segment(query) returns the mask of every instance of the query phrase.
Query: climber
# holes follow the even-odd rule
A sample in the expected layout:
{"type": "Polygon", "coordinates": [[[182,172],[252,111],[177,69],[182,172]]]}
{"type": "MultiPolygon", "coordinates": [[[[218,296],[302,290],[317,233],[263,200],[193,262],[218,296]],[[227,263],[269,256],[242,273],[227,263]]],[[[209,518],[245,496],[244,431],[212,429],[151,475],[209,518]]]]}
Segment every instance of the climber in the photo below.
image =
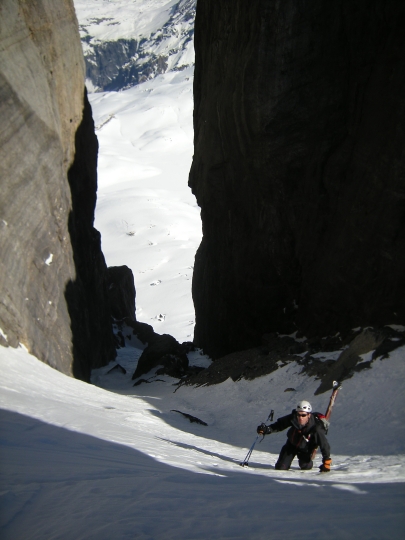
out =
{"type": "Polygon", "coordinates": [[[287,434],[287,442],[282,448],[274,469],[283,470],[289,470],[294,457],[298,456],[298,463],[301,469],[306,470],[312,469],[313,465],[312,456],[315,449],[319,447],[321,451],[323,459],[322,465],[319,468],[321,472],[329,472],[332,461],[330,455],[330,447],[326,437],[326,431],[324,422],[322,419],[323,415],[316,413],[312,413],[312,407],[310,403],[304,400],[299,402],[296,408],[288,415],[280,418],[274,423],[268,426],[262,423],[257,429],[257,433],[263,435],[274,433],[290,428],[287,434]]]}

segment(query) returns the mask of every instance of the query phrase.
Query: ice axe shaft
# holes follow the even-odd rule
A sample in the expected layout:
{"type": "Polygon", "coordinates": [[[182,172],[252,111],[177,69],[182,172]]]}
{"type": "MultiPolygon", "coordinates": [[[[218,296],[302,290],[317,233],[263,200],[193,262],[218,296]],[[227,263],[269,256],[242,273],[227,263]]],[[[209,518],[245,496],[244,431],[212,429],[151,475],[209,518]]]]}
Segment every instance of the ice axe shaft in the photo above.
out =
{"type": "MultiPolygon", "coordinates": [[[[338,393],[342,386],[339,381],[333,381],[332,392],[327,409],[325,415],[325,419],[329,421],[332,411],[333,406],[338,393]]],[[[317,446],[313,451],[311,455],[311,460],[313,461],[316,455],[317,451],[317,446]]]]}
{"type": "MultiPolygon", "coordinates": [[[[247,466],[252,453],[256,443],[260,436],[258,435],[257,435],[245,458],[243,462],[239,463],[242,467],[247,466]]],[[[266,420],[266,422],[271,421],[273,421],[274,414],[274,410],[271,410],[266,420]]],[[[265,435],[264,434],[261,440],[263,440],[265,435]]]]}

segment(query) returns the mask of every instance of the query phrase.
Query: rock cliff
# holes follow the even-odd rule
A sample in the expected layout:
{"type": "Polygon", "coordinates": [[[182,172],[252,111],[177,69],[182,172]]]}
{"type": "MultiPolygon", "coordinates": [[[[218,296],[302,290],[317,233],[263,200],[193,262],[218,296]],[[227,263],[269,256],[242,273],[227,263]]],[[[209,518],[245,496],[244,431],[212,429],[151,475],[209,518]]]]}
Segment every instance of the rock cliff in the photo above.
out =
{"type": "Polygon", "coordinates": [[[0,12],[0,105],[2,124],[0,135],[1,198],[0,203],[0,288],[1,292],[0,311],[1,345],[17,347],[19,342],[40,359],[63,372],[88,380],[91,368],[105,363],[115,356],[106,288],[106,269],[98,232],[93,227],[97,180],[96,173],[97,145],[90,107],[84,92],[84,64],[75,11],[71,0],[37,0],[30,2],[19,0],[2,0],[0,12]]]}
{"type": "Polygon", "coordinates": [[[298,329],[309,336],[326,336],[361,326],[405,323],[405,132],[405,33],[405,6],[399,2],[374,0],[298,2],[294,0],[246,2],[242,0],[206,0],[197,3],[195,30],[196,58],[194,88],[195,151],[189,182],[201,208],[204,236],[196,256],[193,283],[193,295],[196,312],[195,342],[215,357],[259,344],[261,335],[268,332],[290,333],[298,329]]]}

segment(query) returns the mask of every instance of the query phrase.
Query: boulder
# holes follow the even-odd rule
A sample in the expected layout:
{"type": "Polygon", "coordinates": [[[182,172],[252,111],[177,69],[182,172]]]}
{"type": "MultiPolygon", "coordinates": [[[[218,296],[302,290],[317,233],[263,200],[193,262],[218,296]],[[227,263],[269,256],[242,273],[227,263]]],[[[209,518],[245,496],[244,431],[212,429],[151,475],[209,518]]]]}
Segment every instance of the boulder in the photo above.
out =
{"type": "Polygon", "coordinates": [[[158,366],[162,366],[162,370],[159,371],[159,374],[164,373],[176,378],[180,378],[185,374],[188,367],[188,358],[181,345],[171,335],[165,334],[161,335],[155,334],[155,338],[153,342],[146,347],[139,359],[137,367],[131,379],[135,379],[148,372],[152,369],[158,366]]]}

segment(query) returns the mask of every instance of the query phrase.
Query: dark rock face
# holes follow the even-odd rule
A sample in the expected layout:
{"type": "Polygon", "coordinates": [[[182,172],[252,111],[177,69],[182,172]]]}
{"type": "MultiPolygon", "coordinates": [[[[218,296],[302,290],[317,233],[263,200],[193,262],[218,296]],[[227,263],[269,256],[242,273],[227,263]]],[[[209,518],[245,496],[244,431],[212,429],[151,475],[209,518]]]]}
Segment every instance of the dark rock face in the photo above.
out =
{"type": "Polygon", "coordinates": [[[148,372],[152,369],[160,365],[162,366],[162,370],[156,373],[165,373],[176,378],[180,378],[185,374],[188,367],[188,359],[184,348],[170,335],[166,334],[160,335],[155,333],[152,340],[143,352],[139,360],[135,371],[132,378],[135,379],[148,372]]]}
{"type": "Polygon", "coordinates": [[[0,138],[1,193],[0,204],[0,312],[1,344],[16,347],[20,343],[41,360],[63,372],[88,380],[91,368],[106,363],[115,356],[106,287],[106,266],[101,252],[99,234],[93,227],[97,183],[96,178],[97,145],[90,107],[84,94],[84,65],[74,8],[71,0],[26,2],[22,0],[3,0],[1,5],[0,28],[0,108],[2,123],[0,138]]]}
{"type": "Polygon", "coordinates": [[[405,63],[405,5],[392,1],[325,2],[321,0],[304,3],[293,0],[248,2],[241,0],[206,0],[198,3],[195,30],[196,64],[194,86],[195,151],[189,182],[201,208],[203,239],[196,256],[193,285],[196,316],[195,343],[214,357],[257,345],[265,332],[290,333],[298,328],[308,336],[326,336],[361,326],[405,323],[405,133],[405,63]]]}
{"type": "Polygon", "coordinates": [[[135,320],[135,302],[136,294],[133,274],[130,268],[124,265],[119,267],[108,267],[107,271],[108,289],[108,294],[111,314],[116,320],[121,320],[127,317],[135,320]]]}
{"type": "Polygon", "coordinates": [[[394,331],[387,327],[380,329],[375,329],[369,328],[365,329],[350,343],[349,347],[342,352],[337,361],[333,363],[327,373],[322,377],[322,381],[319,387],[315,392],[315,395],[325,392],[331,388],[334,380],[336,380],[340,382],[352,376],[354,371],[359,371],[363,369],[371,368],[371,361],[381,355],[383,358],[383,350],[387,352],[385,357],[389,357],[389,352],[404,344],[404,336],[394,331]],[[361,355],[371,352],[374,351],[370,361],[362,361],[361,355]],[[394,337],[394,342],[391,338],[394,337]]]}
{"type": "Polygon", "coordinates": [[[85,57],[86,69],[86,78],[90,79],[95,87],[102,91],[114,91],[138,84],[139,80],[139,75],[135,65],[131,60],[136,53],[139,45],[136,40],[126,40],[122,39],[112,42],[108,42],[102,43],[93,47],[93,52],[85,57]]]}
{"type": "Polygon", "coordinates": [[[84,102],[83,119],[76,133],[75,159],[68,172],[68,179],[71,191],[72,207],[69,216],[68,225],[77,277],[66,284],[65,295],[71,322],[73,354],[73,376],[89,382],[91,369],[104,365],[116,356],[112,327],[109,297],[107,269],[101,247],[101,238],[99,232],[93,227],[97,186],[97,164],[98,142],[95,134],[91,108],[85,91],[84,102]]]}
{"type": "MultiPolygon", "coordinates": [[[[197,372],[188,371],[179,384],[200,386],[219,384],[230,378],[234,381],[244,379],[251,380],[273,372],[290,363],[300,367],[299,373],[318,379],[320,383],[315,395],[332,390],[334,380],[341,382],[352,377],[354,373],[366,369],[372,369],[375,360],[380,361],[390,357],[391,352],[404,345],[405,341],[405,331],[398,331],[386,326],[382,328],[367,328],[363,330],[356,329],[348,334],[344,340],[340,337],[336,336],[332,338],[310,339],[298,343],[290,337],[273,334],[263,336],[263,341],[261,346],[231,353],[215,360],[209,367],[197,372]],[[341,351],[337,359],[328,357],[331,352],[335,355],[337,351],[341,351]],[[360,356],[371,352],[370,357],[366,360],[360,356]]],[[[295,391],[295,388],[285,388],[285,392],[295,391]]]]}

